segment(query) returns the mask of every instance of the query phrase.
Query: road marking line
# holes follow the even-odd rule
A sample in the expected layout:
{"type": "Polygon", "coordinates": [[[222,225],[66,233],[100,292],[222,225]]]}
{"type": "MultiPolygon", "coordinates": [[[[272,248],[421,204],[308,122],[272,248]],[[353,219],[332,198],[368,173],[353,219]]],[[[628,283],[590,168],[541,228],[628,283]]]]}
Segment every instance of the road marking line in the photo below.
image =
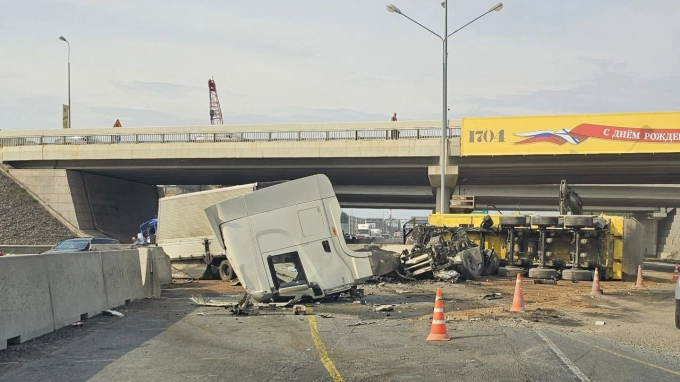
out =
{"type": "Polygon", "coordinates": [[[552,332],[560,335],[595,348],[599,350],[607,352],[613,355],[639,363],[649,367],[661,370],[671,374],[680,376],[680,372],[674,370],[668,369],[658,365],[654,364],[638,359],[615,352],[610,350],[587,342],[571,336],[567,336],[561,333],[548,329],[552,332]]]}
{"type": "Polygon", "coordinates": [[[562,361],[582,382],[590,382],[589,378],[577,367],[547,336],[540,331],[535,331],[562,361]]]}
{"type": "Polygon", "coordinates": [[[334,382],[344,382],[342,377],[329,357],[326,350],[324,345],[320,338],[315,317],[311,316],[309,318],[309,324],[312,338],[314,342],[322,363],[330,375],[334,382]]]}

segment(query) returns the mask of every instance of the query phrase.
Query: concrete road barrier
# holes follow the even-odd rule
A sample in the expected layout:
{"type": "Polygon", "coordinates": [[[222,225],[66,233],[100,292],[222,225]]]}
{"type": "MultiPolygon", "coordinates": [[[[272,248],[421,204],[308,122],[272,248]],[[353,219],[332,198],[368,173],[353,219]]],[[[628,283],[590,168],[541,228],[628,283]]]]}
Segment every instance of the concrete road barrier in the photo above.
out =
{"type": "Polygon", "coordinates": [[[100,252],[78,252],[76,253],[61,253],[42,255],[47,267],[47,277],[49,281],[52,306],[54,314],[55,328],[59,328],[100,313],[108,308],[100,252]]]}
{"type": "Polygon", "coordinates": [[[171,264],[170,257],[165,253],[161,247],[150,247],[154,261],[154,269],[156,274],[155,276],[158,280],[161,285],[172,284],[172,277],[171,264]]]}
{"type": "Polygon", "coordinates": [[[5,254],[14,254],[18,255],[29,254],[38,254],[51,249],[53,247],[49,245],[0,245],[0,250],[5,254]]]}
{"type": "Polygon", "coordinates": [[[170,260],[160,247],[97,252],[84,252],[0,257],[0,349],[4,349],[7,345],[18,344],[97,314],[105,310],[117,307],[135,299],[160,296],[160,285],[172,281],[170,275],[170,260]]]}
{"type": "Polygon", "coordinates": [[[100,252],[105,292],[107,307],[114,307],[126,304],[135,299],[141,299],[145,297],[142,286],[142,276],[140,266],[138,250],[124,250],[112,252],[100,252]]]}
{"type": "Polygon", "coordinates": [[[54,323],[46,269],[46,265],[41,255],[27,255],[18,257],[14,256],[6,257],[0,257],[0,349],[4,349],[8,344],[21,343],[54,330],[54,323]]]}

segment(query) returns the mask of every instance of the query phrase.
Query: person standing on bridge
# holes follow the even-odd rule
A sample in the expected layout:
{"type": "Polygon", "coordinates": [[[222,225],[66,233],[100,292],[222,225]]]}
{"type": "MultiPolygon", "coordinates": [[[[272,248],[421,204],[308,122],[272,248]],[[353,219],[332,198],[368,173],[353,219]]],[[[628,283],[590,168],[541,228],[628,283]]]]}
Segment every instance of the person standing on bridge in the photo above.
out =
{"type": "MultiPolygon", "coordinates": [[[[393,139],[394,140],[399,138],[399,131],[395,129],[391,131],[391,139],[393,139]]],[[[397,120],[397,114],[398,113],[394,112],[392,118],[391,116],[391,121],[396,122],[397,120]]]]}

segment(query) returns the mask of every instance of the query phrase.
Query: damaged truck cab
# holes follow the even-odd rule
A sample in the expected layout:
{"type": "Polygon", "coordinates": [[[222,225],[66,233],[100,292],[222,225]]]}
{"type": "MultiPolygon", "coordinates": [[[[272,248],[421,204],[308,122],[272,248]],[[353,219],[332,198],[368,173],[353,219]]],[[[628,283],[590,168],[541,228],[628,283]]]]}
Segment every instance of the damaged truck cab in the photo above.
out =
{"type": "Polygon", "coordinates": [[[316,175],[284,183],[220,202],[204,209],[219,244],[224,248],[228,248],[227,257],[240,281],[254,300],[260,302],[275,300],[310,298],[317,299],[344,292],[372,276],[371,252],[354,252],[347,247],[341,229],[341,209],[329,179],[323,175],[316,175]]]}

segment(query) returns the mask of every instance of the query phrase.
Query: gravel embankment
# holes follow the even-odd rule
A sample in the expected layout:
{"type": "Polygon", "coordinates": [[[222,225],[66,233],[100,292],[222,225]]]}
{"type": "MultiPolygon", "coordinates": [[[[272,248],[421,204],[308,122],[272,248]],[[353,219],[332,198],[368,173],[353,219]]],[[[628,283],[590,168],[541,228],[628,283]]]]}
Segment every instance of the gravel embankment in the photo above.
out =
{"type": "Polygon", "coordinates": [[[72,232],[58,221],[24,190],[0,172],[0,245],[53,245],[61,241],[75,236],[72,232]]]}

